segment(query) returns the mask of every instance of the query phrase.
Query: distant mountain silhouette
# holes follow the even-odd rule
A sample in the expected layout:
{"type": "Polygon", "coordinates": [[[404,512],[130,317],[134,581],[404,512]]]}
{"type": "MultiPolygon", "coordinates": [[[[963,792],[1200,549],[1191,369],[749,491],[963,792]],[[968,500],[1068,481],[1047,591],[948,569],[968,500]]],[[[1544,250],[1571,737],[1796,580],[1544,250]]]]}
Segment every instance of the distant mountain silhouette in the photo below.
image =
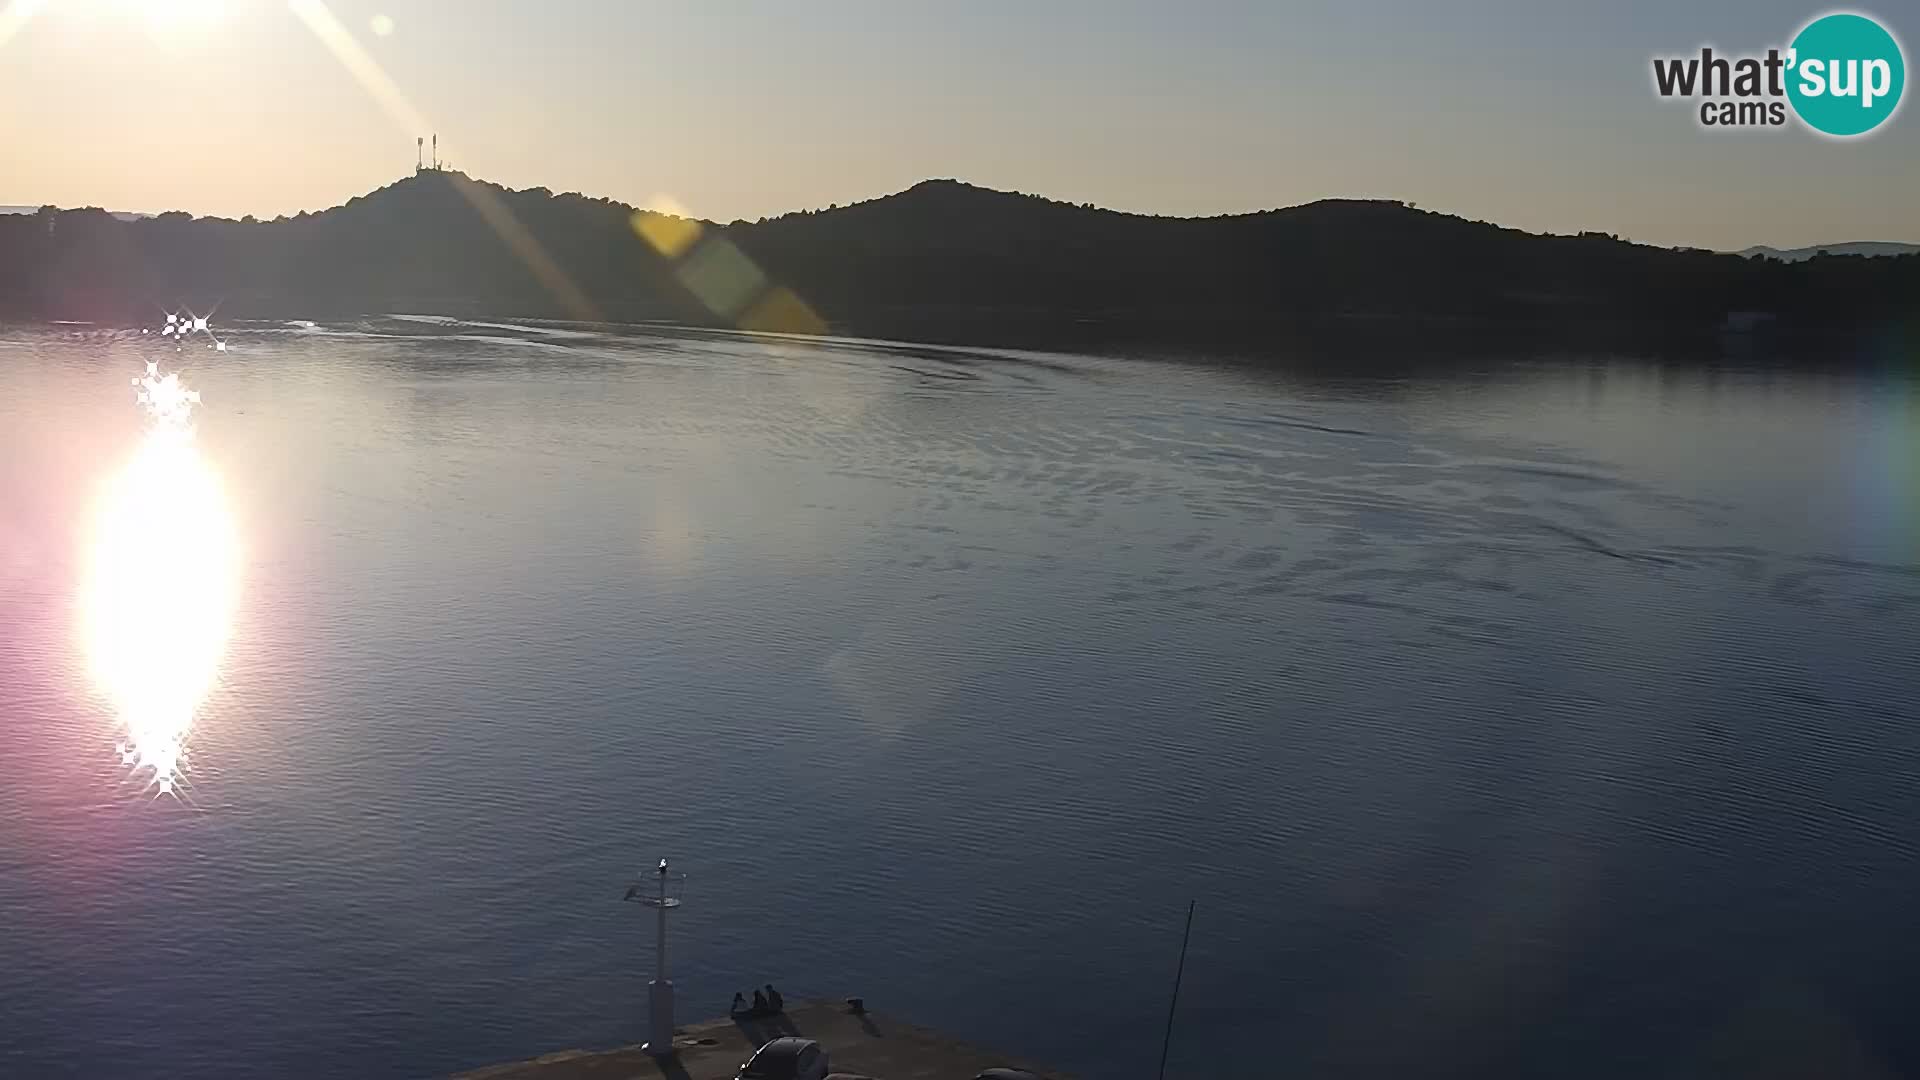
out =
{"type": "MultiPolygon", "coordinates": [[[[29,205],[0,205],[0,215],[9,214],[30,214],[38,212],[42,207],[29,205]]],[[[126,211],[108,211],[113,216],[122,220],[135,220],[155,216],[151,214],[126,211]]]]}
{"type": "Polygon", "coordinates": [[[126,222],[95,208],[0,216],[0,317],[148,321],[162,308],[219,306],[223,317],[323,317],[392,312],[625,320],[662,319],[757,329],[1004,340],[1072,334],[1189,342],[1263,339],[1289,326],[1487,327],[1499,332],[1587,334],[1599,329],[1714,330],[1736,312],[1769,312],[1769,327],[1878,332],[1909,321],[1920,286],[1920,255],[1873,258],[1833,256],[1796,262],[1643,246],[1600,234],[1538,235],[1386,201],[1331,200],[1263,212],[1202,218],[1147,217],[936,179],[870,202],[723,226],[645,213],[615,201],[537,189],[512,191],[452,172],[428,170],[326,211],[260,222],[168,214],[126,222]]]}
{"type": "Polygon", "coordinates": [[[1760,256],[1787,261],[1801,261],[1823,255],[1854,255],[1875,257],[1894,256],[1920,253],[1920,244],[1877,241],[1864,241],[1810,246],[1790,249],[1781,249],[1759,245],[1740,250],[1738,254],[1745,257],[1760,256]]]}

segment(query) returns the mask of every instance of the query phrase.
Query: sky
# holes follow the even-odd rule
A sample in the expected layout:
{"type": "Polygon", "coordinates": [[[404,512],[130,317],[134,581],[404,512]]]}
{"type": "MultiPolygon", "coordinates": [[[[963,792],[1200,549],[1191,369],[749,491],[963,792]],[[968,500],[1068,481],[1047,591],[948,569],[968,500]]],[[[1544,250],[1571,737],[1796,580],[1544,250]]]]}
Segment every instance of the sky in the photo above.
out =
{"type": "MultiPolygon", "coordinates": [[[[396,91],[382,103],[293,8],[305,0],[0,0],[0,203],[267,217],[333,206],[411,172],[417,135],[439,134],[441,153],[464,172],[516,188],[543,186],[729,221],[873,198],[935,176],[1132,211],[1184,215],[1252,211],[1331,197],[1380,197],[1535,231],[1599,230],[1650,243],[1718,248],[1920,238],[1920,111],[1910,105],[1870,138],[1840,142],[1799,130],[1704,132],[1687,104],[1657,99],[1651,87],[1651,56],[1781,46],[1824,6],[1769,0],[1581,0],[1296,0],[1284,3],[845,0],[775,3],[600,0],[323,0],[326,8],[396,91]]],[[[1857,9],[1882,17],[1915,58],[1920,8],[1884,0],[1857,9]]]]}

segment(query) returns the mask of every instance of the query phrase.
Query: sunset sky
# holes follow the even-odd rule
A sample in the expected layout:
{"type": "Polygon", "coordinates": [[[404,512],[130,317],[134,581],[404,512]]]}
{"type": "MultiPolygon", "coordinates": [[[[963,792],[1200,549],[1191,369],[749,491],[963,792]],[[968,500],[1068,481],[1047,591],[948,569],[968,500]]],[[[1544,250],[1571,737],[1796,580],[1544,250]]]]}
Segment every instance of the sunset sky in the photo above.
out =
{"type": "MultiPolygon", "coordinates": [[[[1333,196],[1386,197],[1533,230],[1600,229],[1648,242],[1728,248],[1876,239],[1920,242],[1920,118],[1910,106],[1872,138],[1843,144],[1794,129],[1725,134],[1700,131],[1687,104],[1658,101],[1650,87],[1651,55],[1781,46],[1819,7],[1777,0],[1433,3],[1421,0],[1272,3],[653,3],[640,0],[328,0],[331,11],[440,138],[442,153],[467,172],[514,187],[543,186],[643,204],[669,199],[701,217],[726,220],[871,198],[937,176],[1136,211],[1189,215],[1264,209],[1333,196]]],[[[392,181],[413,167],[414,138],[283,0],[45,0],[24,20],[22,0],[1,0],[0,131],[0,203],[265,216],[324,208],[392,181]]],[[[1889,4],[1877,12],[1914,52],[1920,13],[1889,4]]]]}

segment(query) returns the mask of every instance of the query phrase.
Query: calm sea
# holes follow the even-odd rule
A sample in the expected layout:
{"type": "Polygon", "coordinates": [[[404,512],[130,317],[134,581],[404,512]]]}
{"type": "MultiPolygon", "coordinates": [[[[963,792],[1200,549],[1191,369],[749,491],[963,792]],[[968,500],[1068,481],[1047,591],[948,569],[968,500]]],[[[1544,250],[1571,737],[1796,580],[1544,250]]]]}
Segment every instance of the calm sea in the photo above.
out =
{"type": "Polygon", "coordinates": [[[1095,1078],[1152,1075],[1188,900],[1198,901],[1169,1071],[1182,1077],[1795,1074],[1886,1076],[1919,1072],[1920,890],[1920,388],[1886,373],[1812,374],[1547,356],[1351,378],[1088,356],[380,318],[335,326],[230,325],[231,351],[190,355],[204,455],[218,468],[241,535],[240,596],[218,685],[201,708],[182,797],[158,797],[115,756],[115,718],[87,671],[78,585],[93,493],[131,449],[141,421],[128,385],[157,338],[74,327],[0,331],[0,1072],[17,1077],[413,1077],[641,1037],[652,927],[623,889],[662,855],[689,875],[672,937],[683,1018],[720,1015],[733,991],[772,980],[790,997],[863,995],[874,1008],[1095,1078]]]}

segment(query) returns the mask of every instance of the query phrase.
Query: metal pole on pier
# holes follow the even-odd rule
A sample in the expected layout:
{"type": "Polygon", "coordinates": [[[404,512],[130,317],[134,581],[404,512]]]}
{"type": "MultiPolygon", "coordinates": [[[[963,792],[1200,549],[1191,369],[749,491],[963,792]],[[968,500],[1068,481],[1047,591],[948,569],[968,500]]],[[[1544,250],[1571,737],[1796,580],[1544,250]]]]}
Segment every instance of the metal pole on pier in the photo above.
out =
{"type": "Polygon", "coordinates": [[[655,882],[635,881],[627,891],[623,899],[655,908],[657,913],[656,942],[656,974],[649,984],[649,1038],[641,1048],[652,1056],[664,1057],[673,1054],[674,1007],[673,988],[668,969],[667,922],[668,912],[681,904],[680,894],[686,875],[670,873],[667,859],[663,858],[657,866],[655,882]]]}
{"type": "Polygon", "coordinates": [[[1159,1080],[1164,1080],[1171,1036],[1190,935],[1196,901],[1190,900],[1182,943],[1163,1040],[1163,1044],[1158,1073],[1159,1080]]]}

